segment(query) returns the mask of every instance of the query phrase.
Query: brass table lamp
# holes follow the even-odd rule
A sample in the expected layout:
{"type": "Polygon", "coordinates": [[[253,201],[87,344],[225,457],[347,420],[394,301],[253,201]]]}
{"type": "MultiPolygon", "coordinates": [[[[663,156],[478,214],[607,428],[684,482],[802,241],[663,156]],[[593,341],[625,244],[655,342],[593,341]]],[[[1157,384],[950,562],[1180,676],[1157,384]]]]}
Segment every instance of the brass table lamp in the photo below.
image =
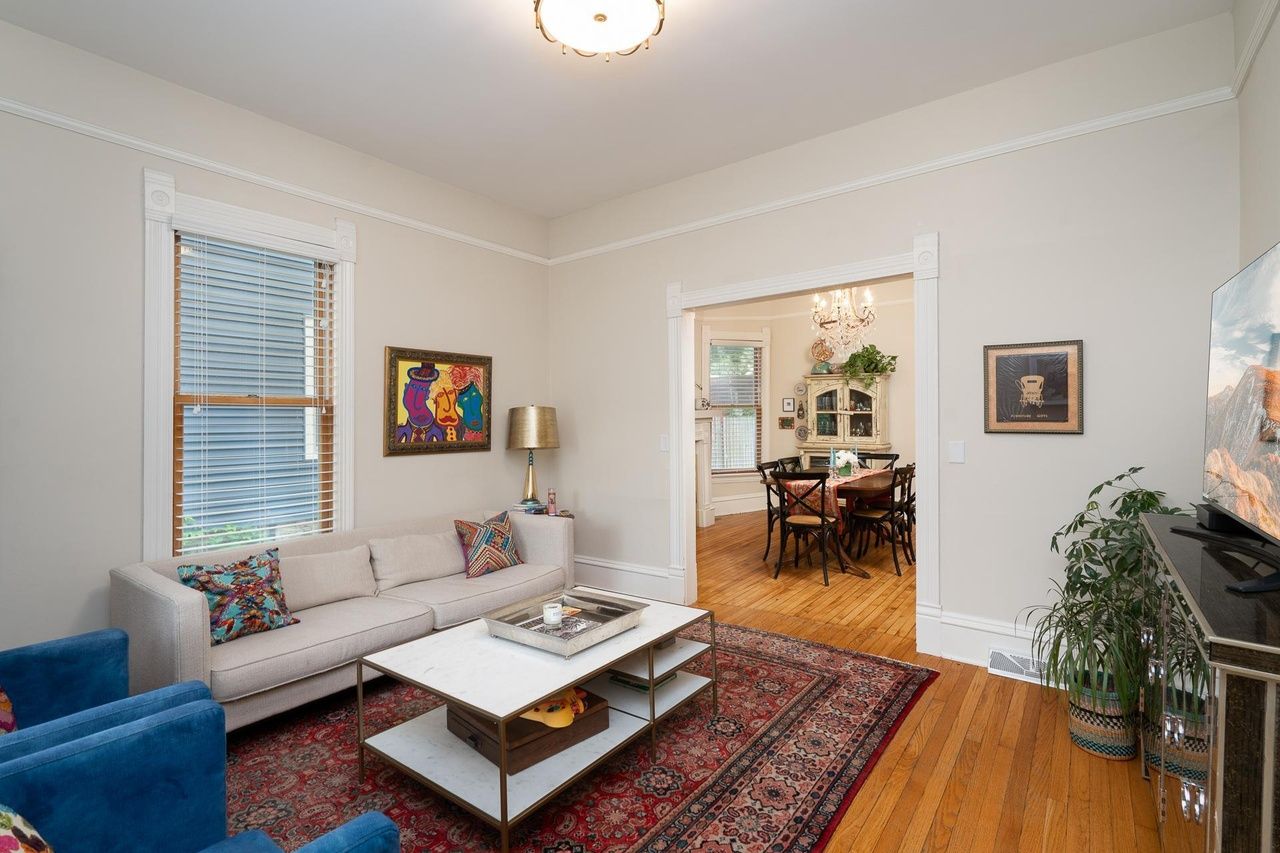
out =
{"type": "Polygon", "coordinates": [[[560,447],[555,407],[531,405],[521,407],[513,407],[509,411],[508,449],[519,449],[528,450],[528,459],[522,504],[539,505],[533,450],[538,449],[551,449],[560,447]]]}

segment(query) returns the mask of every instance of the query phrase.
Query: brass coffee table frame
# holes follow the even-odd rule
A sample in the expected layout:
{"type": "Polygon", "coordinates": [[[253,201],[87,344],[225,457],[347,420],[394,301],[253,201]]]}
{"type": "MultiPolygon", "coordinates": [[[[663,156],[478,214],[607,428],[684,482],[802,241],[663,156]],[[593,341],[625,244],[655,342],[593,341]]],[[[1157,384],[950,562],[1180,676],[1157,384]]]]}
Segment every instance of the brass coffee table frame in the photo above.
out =
{"type": "MultiPolygon", "coordinates": [[[[569,683],[558,685],[536,701],[507,716],[495,716],[482,709],[373,663],[363,656],[357,660],[357,710],[358,778],[362,784],[365,777],[365,750],[369,751],[442,797],[457,805],[499,831],[501,853],[509,853],[510,837],[513,828],[561,792],[648,732],[650,737],[650,759],[655,759],[657,726],[665,717],[684,706],[710,689],[712,697],[712,716],[718,716],[718,673],[715,617],[713,611],[705,610],[697,616],[639,649],[632,649],[586,676],[569,683]],[[649,714],[646,725],[544,795],[518,814],[510,816],[508,808],[508,724],[529,709],[604,674],[620,661],[646,650],[647,654],[649,689],[648,694],[649,714]],[[500,815],[496,818],[469,803],[367,742],[364,714],[364,671],[367,667],[395,680],[416,687],[449,703],[464,707],[473,714],[496,723],[499,746],[498,782],[499,786],[500,815]],[[708,622],[710,638],[708,646],[670,668],[667,672],[681,670],[705,655],[710,655],[711,675],[709,682],[700,686],[660,715],[656,713],[655,647],[702,621],[708,622]]],[[[634,715],[617,707],[620,713],[634,715]]]]}

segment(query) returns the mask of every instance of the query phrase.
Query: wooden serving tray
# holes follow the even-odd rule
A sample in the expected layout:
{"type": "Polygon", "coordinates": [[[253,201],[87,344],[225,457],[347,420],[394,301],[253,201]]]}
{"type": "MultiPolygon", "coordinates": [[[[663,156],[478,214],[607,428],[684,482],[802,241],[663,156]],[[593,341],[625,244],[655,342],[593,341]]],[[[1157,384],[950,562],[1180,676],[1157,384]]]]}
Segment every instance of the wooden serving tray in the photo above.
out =
{"type": "MultiPolygon", "coordinates": [[[[508,773],[515,774],[573,745],[606,730],[609,725],[608,703],[605,699],[588,691],[585,699],[586,711],[577,717],[571,725],[563,728],[552,728],[540,722],[518,718],[507,723],[508,773]]],[[[448,730],[469,744],[493,764],[499,765],[499,754],[496,722],[476,715],[464,708],[450,704],[447,708],[446,722],[448,730]]]]}

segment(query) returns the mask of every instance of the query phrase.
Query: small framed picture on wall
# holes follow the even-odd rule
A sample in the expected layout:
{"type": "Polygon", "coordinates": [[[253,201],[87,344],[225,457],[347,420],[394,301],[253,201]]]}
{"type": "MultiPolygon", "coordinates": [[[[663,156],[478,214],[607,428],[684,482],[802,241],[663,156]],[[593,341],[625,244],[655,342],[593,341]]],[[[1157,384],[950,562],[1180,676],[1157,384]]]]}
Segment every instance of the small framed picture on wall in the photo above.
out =
{"type": "Polygon", "coordinates": [[[1082,340],[1025,344],[991,345],[984,347],[985,411],[985,432],[1083,434],[1083,399],[1082,340]]]}
{"type": "Polygon", "coordinates": [[[788,413],[795,412],[795,398],[783,398],[782,403],[782,411],[788,413]]]}
{"type": "Polygon", "coordinates": [[[779,417],[778,422],[778,428],[781,430],[791,430],[795,428],[795,417],[779,417]]]}

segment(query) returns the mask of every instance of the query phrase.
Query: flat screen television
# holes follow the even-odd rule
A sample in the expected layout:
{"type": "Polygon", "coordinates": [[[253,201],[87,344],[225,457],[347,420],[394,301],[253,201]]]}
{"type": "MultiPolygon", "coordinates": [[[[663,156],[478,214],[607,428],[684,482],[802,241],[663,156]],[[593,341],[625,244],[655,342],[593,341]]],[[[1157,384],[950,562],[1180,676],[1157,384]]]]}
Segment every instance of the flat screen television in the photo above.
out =
{"type": "MultiPolygon", "coordinates": [[[[1226,515],[1266,541],[1261,551],[1275,553],[1266,545],[1280,545],[1280,243],[1214,291],[1212,301],[1203,479],[1203,498],[1209,509],[1226,515]]],[[[1280,572],[1268,588],[1280,588],[1280,572]]],[[[1260,586],[1242,591],[1263,591],[1260,586]]]]}

